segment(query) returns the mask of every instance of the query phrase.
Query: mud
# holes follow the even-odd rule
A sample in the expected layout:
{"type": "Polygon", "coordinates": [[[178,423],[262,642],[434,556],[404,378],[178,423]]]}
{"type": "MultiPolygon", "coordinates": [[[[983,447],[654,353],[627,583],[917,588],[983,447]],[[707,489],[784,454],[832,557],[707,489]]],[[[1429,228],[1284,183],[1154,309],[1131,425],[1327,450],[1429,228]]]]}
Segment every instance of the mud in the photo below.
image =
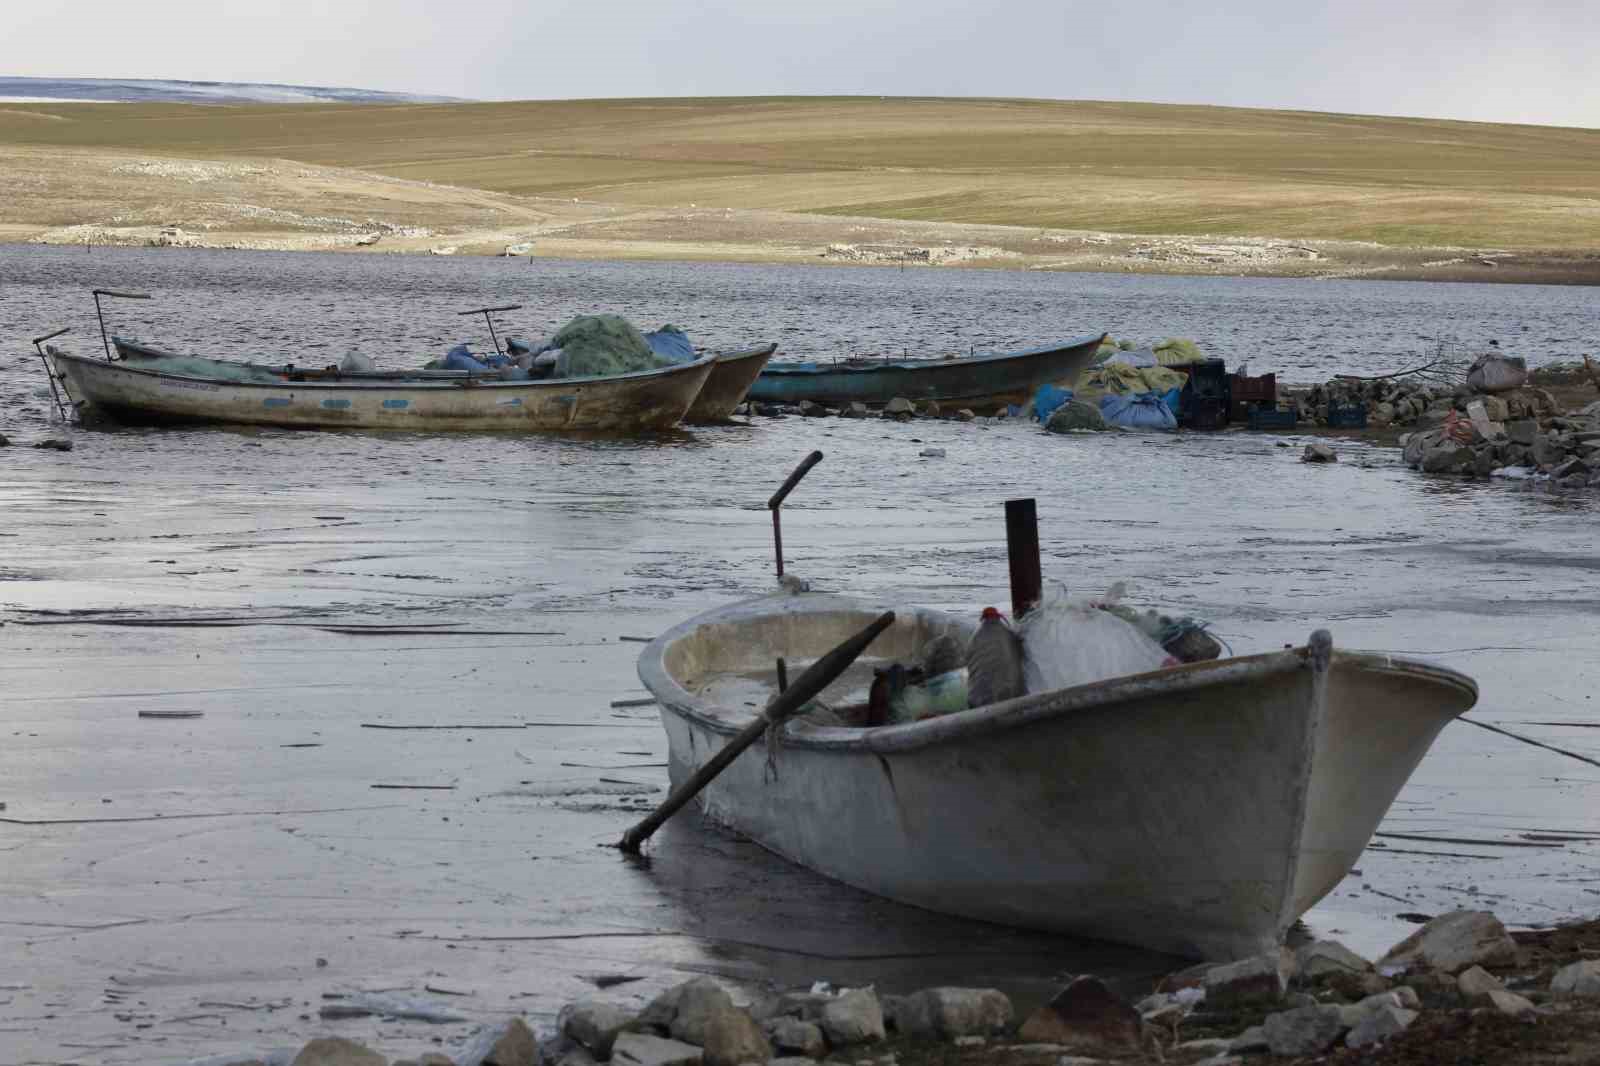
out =
{"type": "MultiPolygon", "coordinates": [[[[1100,972],[1133,987],[1177,966],[1149,953],[955,921],[864,897],[683,818],[669,825],[640,863],[609,848],[666,783],[664,738],[650,708],[612,705],[643,697],[633,671],[639,637],[772,583],[767,496],[811,447],[828,455],[785,507],[787,567],[816,586],[964,611],[1007,600],[1002,501],[1037,497],[1046,575],[1086,590],[1128,580],[1132,599],[1206,617],[1237,653],[1272,649],[1328,625],[1339,644],[1428,656],[1476,677],[1484,694],[1472,717],[1597,758],[1594,501],[1414,477],[1389,447],[1351,440],[1328,467],[1300,464],[1301,436],[1235,434],[1048,436],[1029,426],[776,419],[628,441],[211,430],[94,431],[50,425],[38,373],[18,356],[0,368],[8,436],[70,436],[73,452],[0,451],[0,847],[7,876],[0,888],[0,1059],[143,1062],[300,1043],[321,1030],[367,1040],[394,1054],[456,1044],[471,1026],[317,1016],[325,994],[459,992],[446,1006],[472,1020],[521,1011],[537,1022],[594,989],[595,974],[641,977],[617,991],[642,1000],[691,973],[787,984],[872,982],[890,992],[942,983],[997,985],[1029,1007],[1064,973],[1100,972]],[[201,711],[198,719],[141,719],[149,711],[201,711]]],[[[1350,879],[1306,917],[1308,927],[1372,957],[1413,928],[1401,915],[1479,905],[1522,927],[1593,914],[1600,899],[1600,772],[1571,758],[1458,724],[1434,745],[1350,879]]],[[[161,268],[168,323],[231,351],[338,327],[330,345],[382,333],[356,282],[310,302],[289,278],[265,296],[229,265],[235,293],[182,257],[161,268]]],[[[731,303],[728,291],[766,291],[759,275],[715,270],[700,303],[712,337],[832,319],[863,336],[874,305],[863,291],[795,280],[792,312],[777,294],[731,303]]],[[[54,261],[4,304],[12,352],[22,321],[82,313],[81,276],[54,261]]],[[[1351,350],[1382,345],[1382,315],[1345,325],[1351,350]]],[[[1013,309],[974,317],[968,335],[1020,332],[1013,309]]],[[[458,262],[438,261],[421,283],[466,293],[458,262]]],[[[950,340],[950,318],[928,309],[908,337],[950,340]]],[[[1533,312],[1543,290],[1517,309],[1544,337],[1564,334],[1533,312]]],[[[646,292],[649,277],[613,273],[623,294],[646,292]]],[[[1562,308],[1573,335],[1593,324],[1584,308],[1562,308]]],[[[597,295],[553,295],[547,313],[597,295]]]]}

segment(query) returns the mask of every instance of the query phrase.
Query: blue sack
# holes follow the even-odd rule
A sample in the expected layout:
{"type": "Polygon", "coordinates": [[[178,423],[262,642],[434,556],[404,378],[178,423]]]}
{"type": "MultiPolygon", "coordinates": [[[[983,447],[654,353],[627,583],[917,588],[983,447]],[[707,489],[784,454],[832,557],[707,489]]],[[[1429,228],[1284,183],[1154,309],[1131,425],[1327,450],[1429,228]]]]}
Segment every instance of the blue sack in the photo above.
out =
{"type": "Polygon", "coordinates": [[[1073,399],[1073,391],[1048,383],[1039,386],[1033,400],[1034,418],[1041,422],[1047,422],[1055,410],[1073,399]]]}
{"type": "Polygon", "coordinates": [[[1161,398],[1175,418],[1178,414],[1181,397],[1181,388],[1175,388],[1168,390],[1161,398]]]}
{"type": "Polygon", "coordinates": [[[452,370],[475,371],[483,371],[488,369],[486,365],[472,356],[466,345],[462,344],[453,348],[448,352],[443,361],[443,369],[452,370]]]}
{"type": "Polygon", "coordinates": [[[645,340],[655,355],[674,364],[693,362],[696,357],[692,344],[686,334],[675,326],[665,325],[660,330],[643,334],[645,340]]]}
{"type": "Polygon", "coordinates": [[[1100,412],[1107,423],[1124,428],[1151,430],[1176,430],[1178,421],[1162,396],[1153,392],[1127,396],[1108,394],[1100,400],[1100,412]]]}

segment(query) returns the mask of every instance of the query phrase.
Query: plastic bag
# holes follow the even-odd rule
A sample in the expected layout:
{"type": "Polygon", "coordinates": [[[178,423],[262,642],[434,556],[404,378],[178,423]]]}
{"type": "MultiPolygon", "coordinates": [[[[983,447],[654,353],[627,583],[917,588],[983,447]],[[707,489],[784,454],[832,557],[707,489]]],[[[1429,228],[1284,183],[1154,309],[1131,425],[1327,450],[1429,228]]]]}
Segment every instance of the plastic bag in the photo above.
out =
{"type": "Polygon", "coordinates": [[[1107,423],[1129,429],[1174,430],[1178,427],[1175,414],[1160,395],[1152,392],[1133,396],[1107,395],[1100,399],[1100,412],[1107,423]]]}
{"type": "Polygon", "coordinates": [[[1121,597],[1121,583],[1100,598],[1069,597],[1060,585],[1047,589],[1039,605],[1025,615],[1020,626],[1024,655],[1024,677],[1028,694],[1037,693],[1160,669],[1175,662],[1163,648],[1136,627],[1101,608],[1101,604],[1112,605],[1121,597]]]}
{"type": "Polygon", "coordinates": [[[359,372],[372,371],[376,368],[374,361],[367,355],[357,352],[350,352],[343,357],[339,365],[339,369],[344,372],[359,372]]]}
{"type": "Polygon", "coordinates": [[[1033,416],[1038,421],[1047,422],[1056,409],[1073,399],[1074,391],[1046,382],[1038,387],[1033,400],[1033,416]]]}
{"type": "Polygon", "coordinates": [[[1495,393],[1509,391],[1520,388],[1527,382],[1528,374],[1525,360],[1520,357],[1511,357],[1490,353],[1481,356],[1471,365],[1465,382],[1469,389],[1479,392],[1495,393]]]}
{"type": "Polygon", "coordinates": [[[644,339],[656,356],[676,364],[693,362],[696,358],[693,346],[686,333],[671,324],[662,326],[659,330],[644,334],[644,339]]]}

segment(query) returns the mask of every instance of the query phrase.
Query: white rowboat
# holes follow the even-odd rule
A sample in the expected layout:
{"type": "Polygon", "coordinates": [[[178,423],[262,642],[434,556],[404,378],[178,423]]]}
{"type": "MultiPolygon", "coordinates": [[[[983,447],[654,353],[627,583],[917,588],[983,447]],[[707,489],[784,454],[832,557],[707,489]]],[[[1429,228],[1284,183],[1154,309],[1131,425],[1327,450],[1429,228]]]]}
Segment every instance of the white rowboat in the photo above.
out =
{"type": "MultiPolygon", "coordinates": [[[[944,913],[1133,944],[1187,956],[1224,960],[1258,954],[1278,945],[1291,924],[1349,874],[1390,805],[1443,727],[1476,701],[1476,683],[1454,671],[1380,654],[1338,651],[1323,631],[1302,648],[1196,664],[1044,693],[910,724],[863,729],[788,723],[774,752],[759,746],[734,761],[699,797],[707,816],[799,864],[881,896],[944,913]]],[[[771,596],[719,608],[678,625],[646,646],[638,674],[661,706],[675,785],[704,763],[767,702],[778,655],[797,670],[867,624],[885,608],[842,596],[771,596]]],[[[897,621],[867,651],[879,660],[912,661],[936,635],[968,639],[974,626],[938,612],[896,606],[897,621]]],[[[871,665],[865,657],[822,698],[833,704],[863,699],[871,665]]]]}

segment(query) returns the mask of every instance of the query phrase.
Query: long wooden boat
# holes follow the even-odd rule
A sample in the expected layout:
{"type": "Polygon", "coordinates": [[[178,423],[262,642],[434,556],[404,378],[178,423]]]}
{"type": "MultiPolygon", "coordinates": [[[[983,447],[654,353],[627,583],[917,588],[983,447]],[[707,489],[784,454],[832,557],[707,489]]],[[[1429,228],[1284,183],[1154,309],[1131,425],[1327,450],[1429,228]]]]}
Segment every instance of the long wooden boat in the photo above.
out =
{"type": "Polygon", "coordinates": [[[810,402],[837,405],[860,402],[872,405],[884,404],[897,396],[916,401],[932,400],[983,409],[1028,401],[1040,384],[1073,381],[1078,373],[1091,362],[1104,337],[1100,335],[1024,351],[942,359],[859,360],[837,363],[769,363],[748,394],[753,401],[780,403],[810,402]]]}
{"type": "Polygon", "coordinates": [[[742,402],[776,350],[776,344],[769,344],[757,348],[718,355],[711,374],[685,419],[688,423],[713,423],[727,421],[742,402]]]}
{"type": "MultiPolygon", "coordinates": [[[[1134,944],[1193,957],[1228,960],[1273,949],[1294,921],[1349,874],[1390,805],[1443,727],[1476,702],[1476,684],[1461,673],[1387,655],[1336,650],[1323,630],[1304,647],[1179,667],[1043,693],[913,723],[858,730],[790,721],[775,746],[744,753],[699,798],[706,815],[795,862],[870,892],[935,911],[1134,944]]],[[[643,650],[638,675],[660,703],[675,784],[706,762],[771,697],[776,656],[797,670],[870,622],[884,608],[845,597],[807,594],[759,598],[712,611],[670,629],[643,650]]],[[[973,625],[934,611],[896,607],[897,621],[867,651],[879,661],[911,661],[941,633],[968,640],[973,625]]],[[[835,705],[864,699],[873,664],[864,658],[821,698],[835,705]]]]}
{"type": "Polygon", "coordinates": [[[401,429],[411,431],[580,431],[631,432],[666,429],[678,424],[689,411],[714,367],[714,356],[663,369],[605,377],[512,381],[448,372],[375,372],[321,376],[308,372],[185,356],[175,357],[183,370],[163,369],[172,363],[158,358],[107,360],[86,358],[47,347],[48,358],[82,419],[145,423],[224,423],[313,428],[401,429]]]}

